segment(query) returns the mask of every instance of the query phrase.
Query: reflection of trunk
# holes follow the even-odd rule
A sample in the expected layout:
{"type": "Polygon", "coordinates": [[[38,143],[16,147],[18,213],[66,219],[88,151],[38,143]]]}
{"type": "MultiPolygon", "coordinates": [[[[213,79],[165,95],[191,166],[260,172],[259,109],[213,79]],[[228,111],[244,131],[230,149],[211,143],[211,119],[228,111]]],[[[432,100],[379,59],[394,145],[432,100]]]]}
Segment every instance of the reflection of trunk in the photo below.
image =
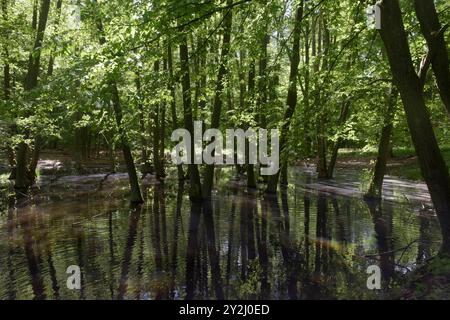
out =
{"type": "Polygon", "coordinates": [[[234,237],[234,225],[236,210],[236,202],[237,188],[234,188],[233,191],[232,196],[232,200],[229,226],[228,239],[227,255],[226,276],[226,289],[225,296],[228,300],[229,298],[230,280],[231,274],[233,249],[234,237]]]}
{"type": "MultiPolygon", "coordinates": [[[[258,249],[259,259],[261,267],[261,295],[260,299],[264,300],[269,299],[270,293],[270,284],[268,280],[269,266],[269,261],[267,243],[268,242],[267,235],[267,215],[268,209],[267,202],[263,201],[261,204],[261,224],[256,224],[256,228],[258,249]]],[[[259,216],[256,211],[256,222],[259,216]]],[[[254,208],[258,209],[258,205],[254,208]]]]}
{"type": "MultiPolygon", "coordinates": [[[[142,227],[141,228],[138,243],[139,241],[138,250],[138,255],[136,272],[137,274],[136,279],[137,283],[135,287],[135,298],[136,300],[140,300],[142,288],[142,280],[144,265],[144,228],[142,227]]],[[[146,220],[142,219],[141,226],[145,225],[145,221],[146,220]]]]}
{"type": "Polygon", "coordinates": [[[28,265],[28,269],[31,277],[31,284],[35,300],[41,300],[46,299],[44,280],[42,276],[39,256],[36,255],[34,246],[35,240],[32,235],[33,233],[31,222],[30,220],[33,216],[29,209],[18,209],[17,216],[18,214],[19,223],[23,233],[23,240],[25,248],[25,254],[27,261],[28,265]]]}
{"type": "Polygon", "coordinates": [[[332,198],[332,203],[337,229],[337,239],[339,243],[343,244],[347,243],[346,229],[343,217],[339,208],[339,203],[336,197],[334,195],[332,198]]]}
{"type": "Polygon", "coordinates": [[[196,290],[196,280],[195,276],[196,272],[196,258],[199,252],[198,244],[199,246],[198,236],[200,217],[201,210],[201,206],[199,202],[192,202],[191,207],[188,238],[186,253],[186,280],[185,278],[186,286],[186,300],[192,300],[195,298],[196,290]]]}
{"type": "Polygon", "coordinates": [[[322,244],[326,241],[327,234],[326,230],[327,226],[327,211],[328,207],[326,195],[319,193],[317,201],[317,210],[316,233],[316,241],[315,264],[315,271],[316,275],[320,275],[320,274],[326,267],[326,261],[323,260],[326,256],[326,246],[322,244]]]}
{"type": "Polygon", "coordinates": [[[297,280],[298,262],[295,256],[295,252],[292,247],[290,239],[289,231],[284,227],[289,224],[289,215],[284,212],[284,219],[281,217],[279,204],[278,203],[278,198],[270,196],[267,200],[269,203],[273,217],[276,221],[276,226],[278,233],[284,265],[286,269],[286,278],[289,299],[296,300],[297,298],[297,280]],[[283,221],[286,223],[283,227],[283,221]]]}
{"type": "Polygon", "coordinates": [[[373,220],[380,260],[380,265],[383,281],[384,279],[387,288],[389,287],[389,283],[394,273],[395,263],[395,256],[393,251],[392,236],[392,209],[387,201],[385,204],[386,208],[385,216],[383,214],[381,200],[366,201],[373,220]]]}
{"type": "Polygon", "coordinates": [[[441,252],[450,254],[450,178],[448,169],[440,151],[434,132],[428,111],[424,101],[418,77],[414,69],[406,33],[404,28],[400,6],[398,0],[386,0],[381,3],[383,29],[379,30],[386,49],[395,83],[401,95],[412,140],[418,156],[422,174],[426,182],[441,225],[443,243],[441,252]]]}
{"type": "MultiPolygon", "coordinates": [[[[295,22],[293,33],[293,46],[290,71],[289,84],[287,100],[287,108],[284,115],[282,129],[281,128],[280,147],[280,154],[282,167],[287,165],[288,154],[287,149],[289,132],[291,121],[295,111],[297,103],[297,90],[298,68],[300,60],[300,46],[301,24],[303,17],[303,7],[304,1],[302,0],[299,5],[296,11],[295,22]]],[[[266,192],[269,193],[276,193],[280,174],[279,170],[276,174],[270,176],[266,192]]]]}
{"type": "Polygon", "coordinates": [[[160,203],[161,224],[162,240],[163,251],[165,260],[165,268],[168,268],[169,262],[169,252],[167,234],[166,210],[166,209],[164,184],[162,185],[157,187],[158,191],[158,195],[160,203]]]}
{"type": "MultiPolygon", "coordinates": [[[[305,248],[305,259],[306,271],[309,272],[310,249],[310,241],[309,237],[310,229],[310,215],[311,199],[309,194],[308,191],[304,191],[304,209],[305,215],[304,222],[304,226],[305,248]]],[[[308,186],[311,182],[311,175],[307,173],[306,182],[306,186],[308,186]]]]}
{"type": "Polygon", "coordinates": [[[51,248],[51,242],[48,236],[48,226],[44,225],[43,216],[39,215],[35,218],[38,220],[38,225],[41,232],[41,237],[40,241],[44,243],[44,247],[47,257],[47,261],[51,284],[54,296],[53,297],[54,300],[59,300],[60,297],[59,292],[59,288],[56,275],[56,271],[53,259],[51,248]]]}
{"type": "Polygon", "coordinates": [[[161,242],[160,209],[160,195],[158,191],[158,187],[156,185],[154,190],[153,209],[153,217],[154,215],[153,224],[153,241],[154,251],[155,263],[155,267],[157,274],[163,270],[162,259],[161,242]]]}
{"type": "Polygon", "coordinates": [[[241,257],[241,277],[244,282],[246,280],[247,270],[248,261],[247,260],[248,255],[247,250],[247,231],[248,233],[247,224],[247,214],[245,214],[245,208],[244,210],[245,203],[245,199],[241,199],[240,222],[240,243],[241,251],[240,249],[241,257]]]}
{"type": "Polygon", "coordinates": [[[110,257],[109,262],[110,289],[110,293],[111,299],[114,299],[114,288],[113,284],[114,280],[114,269],[115,263],[114,248],[113,227],[113,211],[109,211],[108,224],[108,240],[110,257]]]}
{"type": "Polygon", "coordinates": [[[246,206],[247,214],[247,218],[248,230],[247,237],[248,257],[251,262],[252,261],[256,258],[255,239],[255,231],[254,229],[256,205],[256,194],[250,194],[251,198],[247,200],[248,202],[246,206]]]}
{"type": "MultiPolygon", "coordinates": [[[[184,110],[184,124],[185,128],[190,134],[192,138],[194,135],[193,118],[191,102],[191,88],[190,83],[189,60],[189,54],[187,40],[184,36],[179,47],[180,55],[180,65],[182,77],[183,108],[184,110]]],[[[191,139],[190,149],[191,151],[191,159],[189,159],[188,171],[190,184],[189,194],[191,201],[199,202],[202,198],[201,184],[198,166],[194,162],[195,153],[194,152],[194,139],[191,139]]]]}
{"type": "Polygon", "coordinates": [[[136,240],[138,223],[141,213],[142,208],[138,207],[132,212],[129,218],[129,225],[128,234],[125,246],[125,249],[122,261],[120,281],[119,283],[118,294],[117,299],[121,300],[124,298],[127,291],[127,287],[128,277],[132,256],[133,251],[136,240]]]}
{"type": "Polygon", "coordinates": [[[80,268],[81,271],[80,276],[80,280],[81,288],[79,292],[80,294],[80,300],[84,300],[85,298],[85,282],[84,273],[83,271],[86,265],[85,266],[85,261],[84,240],[84,232],[82,228],[81,227],[75,230],[76,235],[77,255],[77,260],[78,258],[77,264],[80,268]]]}
{"type": "Polygon", "coordinates": [[[199,253],[197,257],[197,268],[198,276],[197,274],[199,292],[200,294],[198,299],[202,299],[209,298],[209,289],[208,285],[209,283],[208,279],[209,275],[208,268],[208,253],[207,236],[205,230],[205,225],[204,220],[201,225],[200,232],[199,253]]]}
{"type": "Polygon", "coordinates": [[[387,162],[390,155],[391,138],[393,129],[393,119],[397,96],[398,93],[392,84],[389,95],[386,97],[387,103],[387,109],[385,115],[384,122],[379,143],[377,160],[376,161],[374,172],[371,184],[367,193],[366,196],[376,198],[380,198],[382,194],[382,189],[384,177],[386,170],[387,162]]]}
{"type": "Polygon", "coordinates": [[[184,182],[180,179],[178,186],[177,192],[176,209],[174,216],[173,239],[172,255],[171,262],[171,298],[174,298],[175,282],[177,273],[178,261],[178,248],[179,230],[181,219],[181,211],[183,198],[184,188],[184,182]]]}
{"type": "MultiPolygon", "coordinates": [[[[214,103],[211,121],[211,128],[215,129],[219,128],[221,115],[222,103],[222,95],[224,87],[224,81],[228,72],[227,68],[228,54],[230,50],[230,46],[232,26],[232,9],[229,9],[225,14],[223,24],[223,36],[222,49],[220,59],[220,64],[216,82],[215,94],[214,97],[214,103]]],[[[215,166],[212,163],[211,165],[207,165],[204,176],[203,196],[210,199],[213,185],[214,171],[215,166]]],[[[231,8],[233,0],[227,0],[227,5],[231,8]]]]}
{"type": "Polygon", "coordinates": [[[426,261],[432,257],[431,251],[432,237],[431,238],[432,232],[430,220],[428,217],[420,217],[420,236],[418,246],[418,252],[416,262],[420,264],[426,261]]]}
{"type": "Polygon", "coordinates": [[[6,264],[6,268],[8,271],[7,275],[9,280],[5,288],[7,293],[8,300],[16,300],[16,290],[14,284],[16,283],[15,270],[13,263],[13,258],[15,253],[14,246],[14,240],[13,236],[15,227],[17,228],[14,222],[14,217],[13,210],[9,210],[7,219],[8,249],[8,254],[6,264]]]}
{"type": "Polygon", "coordinates": [[[448,24],[442,29],[439,19],[433,0],[415,0],[414,2],[416,14],[420,24],[422,33],[425,38],[432,55],[432,66],[435,76],[441,99],[446,109],[448,117],[450,118],[450,71],[448,54],[444,36],[444,32],[448,28],[448,24]]]}
{"type": "Polygon", "coordinates": [[[212,281],[216,295],[217,300],[223,300],[224,298],[222,283],[220,266],[219,257],[216,246],[215,231],[213,216],[211,207],[212,205],[210,201],[205,201],[203,205],[204,213],[204,222],[206,231],[207,241],[208,255],[211,269],[212,281]]]}

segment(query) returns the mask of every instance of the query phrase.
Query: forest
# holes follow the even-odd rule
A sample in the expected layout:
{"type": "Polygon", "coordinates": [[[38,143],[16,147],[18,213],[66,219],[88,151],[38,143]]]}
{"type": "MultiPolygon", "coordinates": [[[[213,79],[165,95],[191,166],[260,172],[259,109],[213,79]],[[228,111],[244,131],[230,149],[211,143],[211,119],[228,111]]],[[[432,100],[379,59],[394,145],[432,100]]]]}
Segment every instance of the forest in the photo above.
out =
{"type": "Polygon", "coordinates": [[[368,299],[450,299],[450,14],[450,2],[443,0],[137,0],[0,0],[0,300],[61,299],[227,300],[368,299]],[[222,131],[228,154],[209,152],[213,158],[239,159],[235,162],[197,163],[196,151],[222,139],[211,137],[209,128],[222,131]],[[224,134],[229,129],[253,130],[258,134],[277,131],[279,136],[264,139],[269,149],[254,149],[249,135],[236,144],[224,134]],[[186,141],[185,163],[173,162],[173,152],[178,142],[173,133],[180,129],[196,138],[186,141]],[[272,151],[280,169],[265,176],[272,162],[260,160],[272,151]],[[70,266],[79,271],[73,286],[66,285],[70,266]]]}

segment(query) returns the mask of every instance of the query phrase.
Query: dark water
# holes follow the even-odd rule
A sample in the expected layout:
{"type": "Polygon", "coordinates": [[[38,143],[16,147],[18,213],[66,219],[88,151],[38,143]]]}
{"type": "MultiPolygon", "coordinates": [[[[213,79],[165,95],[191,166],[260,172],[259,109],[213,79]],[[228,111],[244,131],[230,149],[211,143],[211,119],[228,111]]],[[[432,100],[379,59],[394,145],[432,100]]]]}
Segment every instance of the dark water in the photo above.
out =
{"type": "Polygon", "coordinates": [[[366,299],[389,298],[399,294],[404,275],[422,261],[437,252],[440,236],[437,220],[429,209],[429,197],[425,185],[387,178],[385,185],[386,199],[379,203],[367,204],[361,199],[362,178],[349,171],[340,171],[335,181],[319,184],[311,172],[295,169],[292,173],[290,186],[276,198],[263,198],[259,192],[246,192],[242,182],[225,173],[211,202],[192,206],[187,196],[187,187],[170,180],[161,185],[148,178],[143,185],[146,202],[141,208],[130,208],[127,199],[127,180],[124,174],[61,178],[41,177],[39,189],[33,191],[31,196],[19,203],[5,196],[0,210],[0,299],[263,299],[366,299]],[[367,268],[371,265],[379,265],[382,275],[382,290],[367,289],[367,268]],[[81,290],[67,289],[67,267],[77,264],[81,269],[81,290]]]}

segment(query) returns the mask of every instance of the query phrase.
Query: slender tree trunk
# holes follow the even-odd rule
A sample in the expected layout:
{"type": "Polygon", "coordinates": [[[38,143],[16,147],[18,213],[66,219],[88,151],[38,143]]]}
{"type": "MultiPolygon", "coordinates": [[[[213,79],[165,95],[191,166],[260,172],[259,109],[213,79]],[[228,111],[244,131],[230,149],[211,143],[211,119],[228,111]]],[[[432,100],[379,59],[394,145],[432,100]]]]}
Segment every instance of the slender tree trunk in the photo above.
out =
{"type": "MultiPolygon", "coordinates": [[[[50,6],[50,0],[42,0],[34,45],[29,57],[28,65],[28,69],[24,86],[25,91],[30,91],[37,87],[40,67],[40,63],[42,43],[44,37],[50,6]]],[[[16,177],[15,184],[15,188],[24,191],[30,186],[35,176],[35,172],[30,172],[27,154],[28,152],[28,147],[25,142],[20,142],[18,146],[16,177]],[[28,177],[33,176],[32,180],[28,179],[28,177]]],[[[33,14],[33,27],[35,26],[35,14],[33,14]]],[[[39,154],[37,154],[37,158],[39,158],[39,154]]]]}
{"type": "MultiPolygon", "coordinates": [[[[171,44],[169,42],[167,49],[167,57],[169,77],[168,88],[170,92],[172,98],[170,103],[172,123],[172,130],[178,129],[179,127],[177,116],[176,103],[176,95],[174,78],[173,71],[173,57],[171,44]]],[[[184,178],[183,166],[181,164],[177,166],[178,178],[180,181],[185,179],[184,178]]]]}
{"type": "MultiPolygon", "coordinates": [[[[219,129],[221,112],[222,106],[222,95],[224,87],[224,80],[227,74],[227,64],[230,47],[232,23],[232,10],[231,8],[225,13],[223,25],[223,38],[220,64],[216,84],[213,111],[211,121],[211,128],[219,129]]],[[[203,196],[206,198],[210,198],[213,186],[214,170],[215,168],[214,163],[206,167],[203,184],[203,196]]],[[[234,0],[227,0],[227,5],[231,6],[234,0]]]]}
{"type": "MultiPolygon", "coordinates": [[[[122,149],[123,154],[127,169],[131,191],[130,200],[131,204],[138,204],[143,203],[143,200],[140,189],[134,161],[131,150],[124,131],[122,125],[122,119],[123,115],[119,92],[117,86],[116,80],[110,79],[108,84],[111,95],[115,118],[120,138],[120,142],[122,149]]],[[[96,24],[97,28],[99,32],[99,41],[100,45],[106,44],[106,40],[102,22],[100,17],[97,17],[96,24]]]]}
{"type": "Polygon", "coordinates": [[[121,106],[119,93],[115,81],[111,81],[110,86],[111,93],[115,116],[118,129],[120,137],[120,141],[124,158],[126,165],[129,179],[131,190],[130,201],[134,204],[139,204],[144,202],[142,198],[135,166],[130,146],[123,131],[122,122],[122,106],[121,106]]]}
{"type": "MultiPolygon", "coordinates": [[[[245,76],[243,73],[241,76],[241,82],[240,80],[241,88],[240,87],[241,95],[241,110],[244,110],[245,107],[251,110],[254,105],[255,76],[255,64],[253,60],[250,63],[250,69],[248,75],[248,84],[247,97],[247,101],[245,101],[246,96],[245,81],[245,76]]],[[[247,175],[247,187],[252,189],[257,187],[255,173],[254,169],[254,165],[247,163],[246,167],[247,175]]],[[[246,158],[248,162],[249,156],[249,146],[248,139],[246,139],[246,158]]],[[[241,69],[242,67],[243,62],[241,64],[241,69]]]]}
{"type": "Polygon", "coordinates": [[[381,134],[378,150],[378,154],[374,170],[372,181],[367,193],[366,192],[366,197],[371,198],[381,198],[382,193],[382,189],[384,178],[386,172],[387,162],[390,156],[391,139],[393,128],[393,119],[395,107],[397,99],[398,93],[394,85],[392,85],[389,93],[386,98],[387,109],[385,114],[384,123],[381,134]]]}
{"type": "Polygon", "coordinates": [[[442,28],[439,19],[433,0],[415,0],[414,2],[416,14],[420,23],[421,31],[425,38],[429,49],[432,54],[432,66],[441,98],[446,110],[448,116],[450,119],[450,67],[447,48],[444,36],[444,32],[448,28],[448,24],[442,28]]]}
{"type": "Polygon", "coordinates": [[[421,90],[419,78],[415,72],[400,9],[399,0],[384,0],[381,5],[381,21],[382,27],[380,33],[385,46],[394,80],[402,99],[412,140],[418,156],[422,174],[427,184],[438,217],[440,222],[443,240],[442,253],[450,254],[450,178],[448,169],[439,148],[421,90]]]}
{"type": "MultiPolygon", "coordinates": [[[[10,65],[9,62],[9,54],[8,43],[3,44],[4,57],[5,61],[3,69],[4,81],[3,86],[4,92],[4,100],[7,101],[10,99],[11,83],[10,65]]],[[[9,21],[8,20],[8,0],[2,0],[1,4],[2,6],[2,15],[5,22],[9,21]]],[[[9,38],[9,34],[5,37],[9,38]]]]}
{"type": "Polygon", "coordinates": [[[41,5],[38,25],[37,32],[33,49],[29,56],[28,67],[24,89],[28,91],[33,89],[37,86],[40,66],[41,54],[42,43],[47,23],[48,16],[50,7],[50,0],[42,0],[41,5]]]}
{"type": "MultiPolygon", "coordinates": [[[[57,34],[60,25],[61,13],[62,4],[62,0],[58,0],[56,4],[56,15],[55,30],[57,34]]],[[[52,49],[49,60],[47,74],[48,76],[52,76],[53,75],[54,63],[55,58],[54,54],[55,48],[52,48],[52,49]]]]}
{"type": "Polygon", "coordinates": [[[31,27],[34,31],[35,30],[37,29],[38,19],[38,0],[34,0],[33,4],[32,19],[31,27]]]}
{"type": "MultiPolygon", "coordinates": [[[[299,5],[296,11],[295,24],[293,34],[293,46],[289,82],[289,86],[287,100],[287,108],[284,115],[280,141],[280,156],[282,160],[281,162],[284,166],[287,159],[287,148],[289,132],[291,121],[295,111],[297,103],[297,90],[298,68],[300,60],[300,45],[301,23],[303,16],[303,7],[304,1],[302,0],[299,5]]],[[[272,175],[269,179],[266,191],[268,193],[276,193],[277,189],[280,172],[275,173],[277,174],[272,175]]]]}
{"type": "MultiPolygon", "coordinates": [[[[338,156],[339,149],[340,149],[343,142],[343,140],[340,136],[335,143],[328,167],[328,173],[327,175],[329,179],[333,178],[335,168],[338,156]]],[[[350,100],[346,100],[343,104],[342,106],[341,113],[339,121],[339,126],[343,126],[347,120],[349,112],[350,106],[350,100]]]]}
{"type": "MultiPolygon", "coordinates": [[[[9,61],[9,53],[8,44],[6,40],[3,46],[4,56],[4,61],[5,59],[3,70],[3,92],[4,102],[8,103],[11,93],[11,73],[9,61]]],[[[8,156],[8,160],[11,170],[14,171],[15,169],[15,162],[14,151],[12,147],[8,143],[7,150],[8,156]]],[[[3,19],[6,23],[8,20],[8,0],[2,0],[1,5],[3,19]]],[[[15,134],[16,128],[15,124],[11,124],[10,129],[11,135],[15,134]]],[[[9,34],[5,35],[7,41],[9,38],[9,34]]],[[[15,175],[11,174],[11,178],[15,175]]]]}
{"type": "Polygon", "coordinates": [[[135,78],[135,83],[137,95],[138,103],[139,126],[140,130],[141,155],[140,163],[140,170],[142,174],[146,174],[151,173],[151,168],[150,164],[148,160],[147,146],[147,142],[145,137],[146,127],[145,129],[144,111],[144,107],[142,101],[143,98],[140,74],[136,73],[135,78]]]}
{"type": "MultiPolygon", "coordinates": [[[[165,176],[165,145],[166,123],[166,102],[164,99],[161,103],[161,116],[159,130],[159,139],[160,137],[159,146],[159,168],[160,170],[158,174],[157,172],[157,176],[162,180],[165,176]]],[[[167,72],[167,59],[163,59],[163,70],[166,75],[167,72]]]]}
{"type": "MultiPolygon", "coordinates": [[[[179,47],[182,79],[183,104],[184,114],[184,127],[190,134],[192,138],[194,135],[194,130],[192,109],[191,102],[191,88],[190,83],[189,60],[189,54],[187,40],[184,36],[179,47]]],[[[191,158],[188,165],[188,170],[190,185],[189,193],[191,201],[198,202],[202,200],[202,189],[198,167],[194,162],[194,139],[191,139],[191,143],[190,147],[191,151],[191,158]]]]}
{"type": "MultiPolygon", "coordinates": [[[[153,163],[157,179],[161,179],[161,169],[160,148],[160,139],[161,141],[160,132],[161,121],[160,118],[160,110],[161,104],[158,100],[153,106],[154,109],[152,113],[153,123],[153,163]]],[[[154,62],[154,72],[157,77],[159,77],[160,61],[158,60],[154,62]]],[[[159,81],[154,82],[157,84],[159,81]]]]}

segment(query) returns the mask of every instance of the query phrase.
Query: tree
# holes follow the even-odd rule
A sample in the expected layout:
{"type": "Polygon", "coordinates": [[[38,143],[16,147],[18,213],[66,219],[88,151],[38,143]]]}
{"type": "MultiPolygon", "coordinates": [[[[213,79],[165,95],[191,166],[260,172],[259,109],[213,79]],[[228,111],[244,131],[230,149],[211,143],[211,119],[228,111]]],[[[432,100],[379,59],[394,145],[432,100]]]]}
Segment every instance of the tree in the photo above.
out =
{"type": "Polygon", "coordinates": [[[449,25],[441,26],[437,12],[433,0],[415,0],[414,3],[416,14],[419,20],[422,33],[426,40],[431,56],[430,60],[431,60],[433,71],[436,78],[437,85],[441,99],[447,112],[448,116],[450,120],[450,67],[447,48],[445,41],[444,34],[449,25]]]}
{"type": "MultiPolygon", "coordinates": [[[[224,88],[224,80],[227,74],[227,64],[230,47],[232,24],[232,8],[233,0],[227,0],[227,4],[229,8],[224,15],[224,21],[222,49],[220,59],[220,63],[216,83],[213,110],[211,121],[211,128],[219,128],[222,108],[222,95],[224,88]]],[[[203,197],[209,198],[211,195],[213,185],[214,171],[215,166],[213,164],[206,166],[203,183],[203,197]]]]}
{"type": "MultiPolygon", "coordinates": [[[[292,33],[293,37],[293,45],[288,90],[287,103],[287,108],[284,115],[282,129],[281,127],[280,148],[281,160],[282,167],[287,166],[287,146],[291,121],[292,117],[294,114],[297,103],[297,86],[298,68],[300,61],[300,44],[301,24],[303,17],[303,8],[304,2],[302,0],[299,5],[296,11],[294,29],[292,33]]],[[[280,174],[278,171],[276,174],[272,175],[269,179],[266,192],[270,194],[276,193],[280,174]]]]}
{"type": "Polygon", "coordinates": [[[439,148],[424,100],[420,84],[419,78],[414,69],[398,0],[384,0],[381,5],[381,21],[382,27],[380,31],[381,37],[385,46],[394,81],[400,93],[405,111],[410,132],[419,160],[421,171],[427,185],[440,222],[443,238],[442,253],[450,254],[450,178],[448,169],[439,148]]]}
{"type": "MultiPolygon", "coordinates": [[[[37,87],[40,69],[40,65],[42,44],[44,38],[50,6],[50,0],[42,0],[41,2],[39,18],[39,22],[37,27],[36,36],[33,48],[29,56],[28,69],[25,80],[24,87],[24,91],[31,91],[37,87]]],[[[17,165],[15,181],[15,188],[24,192],[32,184],[35,178],[35,172],[37,161],[39,157],[40,141],[39,136],[35,141],[35,151],[30,163],[28,159],[28,147],[25,141],[20,142],[17,148],[16,161],[17,165]]],[[[35,24],[33,19],[33,25],[35,24]]]]}

